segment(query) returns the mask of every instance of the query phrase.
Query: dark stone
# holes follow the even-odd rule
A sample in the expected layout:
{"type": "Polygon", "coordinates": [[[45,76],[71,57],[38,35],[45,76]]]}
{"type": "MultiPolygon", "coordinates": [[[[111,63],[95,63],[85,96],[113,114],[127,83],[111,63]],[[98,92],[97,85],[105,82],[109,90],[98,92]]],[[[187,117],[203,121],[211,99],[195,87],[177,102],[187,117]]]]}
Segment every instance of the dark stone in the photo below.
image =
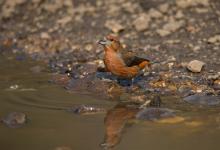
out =
{"type": "Polygon", "coordinates": [[[218,105],[220,102],[220,97],[218,96],[208,95],[198,94],[194,94],[196,95],[192,95],[184,98],[183,100],[191,104],[200,105],[205,105],[209,106],[218,105]]]}
{"type": "Polygon", "coordinates": [[[27,121],[27,117],[26,114],[19,112],[12,112],[8,114],[4,117],[3,117],[1,121],[7,126],[11,128],[19,128],[23,126],[27,121]]]}
{"type": "Polygon", "coordinates": [[[105,112],[105,109],[96,107],[94,106],[82,105],[78,105],[80,106],[75,106],[71,108],[70,107],[67,111],[71,112],[75,114],[90,114],[102,112],[105,112]]]}
{"type": "Polygon", "coordinates": [[[146,120],[153,121],[166,118],[174,117],[176,116],[173,110],[166,108],[156,108],[148,107],[150,108],[146,108],[137,113],[136,118],[142,120],[146,120]]]}

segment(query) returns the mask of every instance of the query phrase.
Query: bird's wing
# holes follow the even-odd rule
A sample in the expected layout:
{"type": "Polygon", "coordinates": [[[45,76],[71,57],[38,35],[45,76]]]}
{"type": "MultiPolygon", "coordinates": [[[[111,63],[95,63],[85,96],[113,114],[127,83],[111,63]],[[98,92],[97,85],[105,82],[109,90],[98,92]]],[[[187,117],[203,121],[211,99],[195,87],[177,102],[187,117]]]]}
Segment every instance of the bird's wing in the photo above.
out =
{"type": "Polygon", "coordinates": [[[143,62],[145,61],[150,62],[150,61],[146,56],[142,55],[138,55],[133,52],[126,52],[122,53],[122,55],[123,59],[125,63],[128,67],[130,67],[136,65],[138,65],[143,62]]]}

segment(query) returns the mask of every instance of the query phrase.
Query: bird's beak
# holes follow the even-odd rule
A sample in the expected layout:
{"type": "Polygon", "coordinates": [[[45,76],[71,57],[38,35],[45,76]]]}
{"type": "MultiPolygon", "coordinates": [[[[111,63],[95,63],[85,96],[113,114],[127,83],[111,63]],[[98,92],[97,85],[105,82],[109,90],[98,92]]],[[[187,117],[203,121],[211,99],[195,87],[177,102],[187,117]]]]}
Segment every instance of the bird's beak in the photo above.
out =
{"type": "Polygon", "coordinates": [[[98,44],[103,45],[104,46],[112,44],[110,43],[112,42],[107,39],[105,38],[103,39],[99,41],[98,40],[98,44]]]}
{"type": "Polygon", "coordinates": [[[100,40],[99,39],[98,44],[103,45],[105,45],[109,42],[106,40],[100,40]]]}

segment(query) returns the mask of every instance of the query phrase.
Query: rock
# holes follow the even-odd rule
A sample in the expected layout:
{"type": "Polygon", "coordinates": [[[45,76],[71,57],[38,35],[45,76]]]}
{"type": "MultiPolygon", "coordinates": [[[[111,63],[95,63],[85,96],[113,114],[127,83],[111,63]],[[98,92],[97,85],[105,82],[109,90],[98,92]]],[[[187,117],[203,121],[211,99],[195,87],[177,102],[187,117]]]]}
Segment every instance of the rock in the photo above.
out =
{"type": "Polygon", "coordinates": [[[137,113],[136,118],[141,120],[156,121],[162,119],[171,118],[176,116],[173,110],[166,108],[146,108],[137,113]]]}
{"type": "Polygon", "coordinates": [[[162,29],[157,29],[156,31],[159,35],[163,37],[168,35],[171,34],[171,33],[176,31],[182,27],[185,23],[183,20],[178,21],[172,20],[170,21],[163,26],[162,29]]]}
{"type": "Polygon", "coordinates": [[[133,21],[133,24],[136,30],[140,32],[146,30],[147,28],[148,30],[149,24],[151,20],[149,16],[143,13],[141,14],[140,14],[138,18],[133,21]]]}
{"type": "Polygon", "coordinates": [[[158,7],[159,11],[161,11],[163,13],[167,13],[169,8],[169,4],[168,3],[164,3],[164,4],[159,5],[159,9],[158,7]]]}
{"type": "Polygon", "coordinates": [[[220,90],[220,79],[216,80],[214,82],[213,88],[216,90],[220,90]]]}
{"type": "Polygon", "coordinates": [[[170,34],[171,34],[171,32],[163,29],[157,29],[156,32],[162,37],[166,36],[170,34]]]}
{"type": "Polygon", "coordinates": [[[187,66],[187,69],[193,72],[197,73],[201,72],[202,69],[205,64],[204,62],[197,60],[192,60],[194,61],[190,61],[187,66]]]}
{"type": "Polygon", "coordinates": [[[40,35],[41,38],[44,39],[50,39],[51,38],[49,34],[46,32],[42,32],[40,35]]]}
{"type": "Polygon", "coordinates": [[[26,2],[26,0],[6,0],[2,7],[1,11],[0,16],[2,16],[2,18],[10,18],[15,11],[15,7],[18,5],[20,5],[26,2]]]}
{"type": "Polygon", "coordinates": [[[65,26],[67,24],[71,21],[73,20],[71,16],[66,16],[62,18],[58,20],[57,19],[57,24],[62,25],[60,26],[65,26]]]}
{"type": "Polygon", "coordinates": [[[24,113],[18,112],[12,112],[8,114],[4,117],[3,116],[2,122],[7,126],[11,128],[18,128],[23,126],[27,121],[27,117],[24,113]]]}
{"type": "Polygon", "coordinates": [[[182,20],[178,21],[172,20],[170,21],[166,24],[163,26],[163,30],[166,30],[171,32],[175,32],[176,31],[184,25],[186,23],[182,20]]]}
{"type": "Polygon", "coordinates": [[[163,16],[162,13],[157,10],[153,8],[152,8],[148,11],[148,15],[152,18],[156,18],[154,19],[161,18],[163,16]]]}
{"type": "Polygon", "coordinates": [[[220,41],[220,35],[216,35],[212,37],[211,37],[206,41],[211,44],[219,43],[220,41]]]}
{"type": "Polygon", "coordinates": [[[186,96],[183,100],[191,104],[200,105],[212,106],[220,104],[220,97],[218,96],[209,95],[205,95],[198,93],[200,94],[191,95],[187,97],[186,96]]]}
{"type": "Polygon", "coordinates": [[[38,73],[42,72],[43,67],[42,69],[42,67],[37,65],[38,66],[35,66],[31,68],[30,67],[30,71],[34,73],[38,73]]]}
{"type": "Polygon", "coordinates": [[[107,22],[106,20],[105,27],[107,28],[113,32],[116,33],[118,33],[124,30],[124,28],[121,24],[114,20],[108,20],[107,22]]]}
{"type": "Polygon", "coordinates": [[[176,0],[176,5],[181,8],[186,8],[194,6],[202,5],[205,6],[209,6],[209,0],[176,0]]]}
{"type": "Polygon", "coordinates": [[[102,113],[106,111],[104,108],[101,108],[93,106],[83,105],[78,105],[80,106],[75,106],[73,107],[68,109],[67,111],[72,112],[75,114],[85,115],[86,114],[91,114],[102,113]]]}
{"type": "Polygon", "coordinates": [[[57,147],[53,150],[72,150],[72,148],[65,146],[60,146],[58,147],[57,147]]]}
{"type": "Polygon", "coordinates": [[[12,85],[8,88],[11,90],[15,90],[19,88],[19,85],[15,84],[16,85],[12,85]]]}

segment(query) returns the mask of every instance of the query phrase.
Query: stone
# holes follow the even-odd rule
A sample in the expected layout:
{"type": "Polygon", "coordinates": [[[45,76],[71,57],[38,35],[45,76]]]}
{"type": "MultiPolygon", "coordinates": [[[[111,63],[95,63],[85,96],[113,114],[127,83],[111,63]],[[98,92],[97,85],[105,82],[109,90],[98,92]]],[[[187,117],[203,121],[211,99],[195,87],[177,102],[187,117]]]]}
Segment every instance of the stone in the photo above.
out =
{"type": "Polygon", "coordinates": [[[49,34],[46,32],[42,32],[40,35],[41,38],[44,39],[50,39],[51,38],[49,34]]]}
{"type": "Polygon", "coordinates": [[[213,106],[220,104],[220,98],[219,96],[209,95],[205,95],[201,93],[196,93],[198,94],[191,95],[184,98],[183,100],[191,104],[198,105],[213,106]]]}
{"type": "Polygon", "coordinates": [[[105,27],[112,31],[112,32],[117,33],[118,33],[124,30],[124,28],[121,24],[114,20],[109,20],[105,22],[105,27]]]}
{"type": "Polygon", "coordinates": [[[66,110],[75,114],[81,115],[90,114],[94,114],[106,112],[107,111],[103,108],[100,108],[95,106],[83,105],[77,105],[79,106],[74,106],[66,110]]]}
{"type": "Polygon", "coordinates": [[[140,32],[145,30],[148,29],[150,21],[151,21],[150,17],[144,13],[143,13],[139,15],[138,18],[133,21],[133,24],[136,30],[140,32]]]}
{"type": "Polygon", "coordinates": [[[137,113],[136,118],[140,120],[155,121],[162,119],[171,118],[176,116],[174,111],[170,109],[166,108],[153,108],[149,107],[149,108],[142,109],[141,111],[137,113]]]}
{"type": "Polygon", "coordinates": [[[164,3],[164,4],[159,5],[159,9],[158,7],[159,11],[161,11],[163,13],[167,13],[169,8],[169,4],[168,3],[164,3]]]}
{"type": "Polygon", "coordinates": [[[207,6],[209,6],[209,0],[176,0],[176,5],[181,8],[186,8],[200,5],[207,6]]]}
{"type": "Polygon", "coordinates": [[[194,61],[190,61],[187,66],[187,69],[193,72],[197,73],[201,72],[202,69],[205,64],[204,62],[197,60],[192,60],[194,61]]]}
{"type": "Polygon", "coordinates": [[[171,34],[171,32],[163,29],[157,29],[156,32],[162,37],[164,37],[170,34],[171,34]]]}
{"type": "Polygon", "coordinates": [[[72,150],[72,148],[65,146],[60,146],[58,147],[57,147],[53,150],[72,150]]]}
{"type": "Polygon", "coordinates": [[[58,20],[57,19],[57,24],[61,24],[59,25],[64,26],[69,23],[72,19],[72,17],[71,16],[67,16],[62,18],[58,20]]]}
{"type": "Polygon", "coordinates": [[[15,8],[17,5],[21,5],[27,1],[25,0],[6,0],[2,7],[1,11],[0,16],[2,16],[2,18],[10,18],[13,14],[15,12],[15,8]]]}
{"type": "Polygon", "coordinates": [[[211,37],[206,41],[211,44],[216,44],[214,43],[220,42],[220,35],[216,35],[212,37],[211,37]]]}
{"type": "Polygon", "coordinates": [[[3,118],[1,121],[7,126],[10,128],[17,128],[21,127],[27,122],[27,118],[26,114],[25,114],[21,112],[12,112],[8,114],[4,117],[3,118]]]}
{"type": "Polygon", "coordinates": [[[148,11],[148,15],[152,18],[161,18],[163,16],[161,12],[153,8],[152,8],[148,11]]]}

